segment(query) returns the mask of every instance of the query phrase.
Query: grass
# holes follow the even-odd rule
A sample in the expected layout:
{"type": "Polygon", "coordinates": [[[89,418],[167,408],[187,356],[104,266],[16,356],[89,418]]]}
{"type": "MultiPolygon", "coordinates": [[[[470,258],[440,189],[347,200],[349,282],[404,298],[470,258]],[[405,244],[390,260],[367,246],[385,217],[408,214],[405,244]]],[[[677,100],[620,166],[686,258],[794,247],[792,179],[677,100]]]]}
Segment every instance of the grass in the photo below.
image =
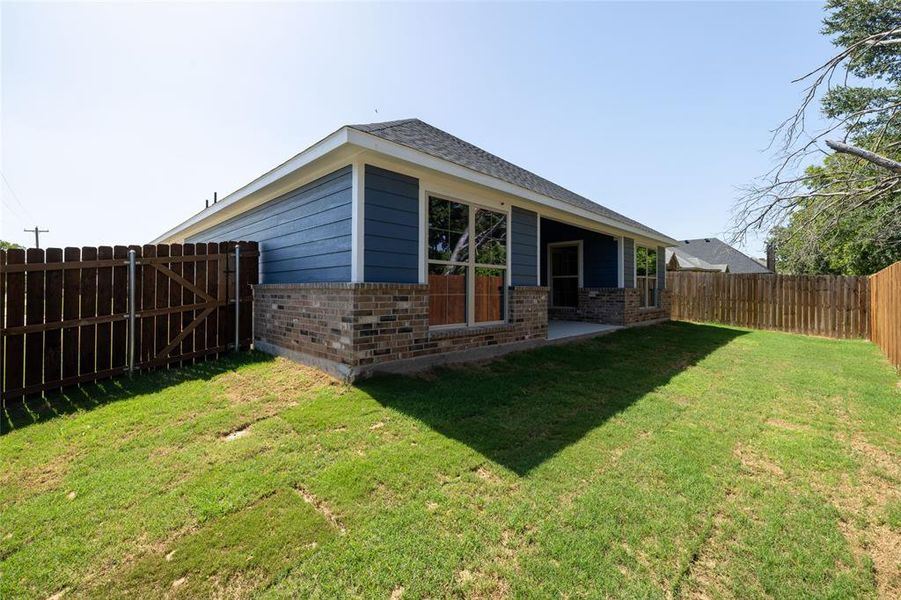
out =
{"type": "Polygon", "coordinates": [[[901,590],[901,384],[873,344],[682,323],[671,323],[619,332],[593,341],[518,354],[494,363],[416,377],[382,377],[348,388],[304,367],[258,354],[107,383],[5,414],[0,450],[0,598],[94,597],[594,597],[897,597],[901,590]]]}

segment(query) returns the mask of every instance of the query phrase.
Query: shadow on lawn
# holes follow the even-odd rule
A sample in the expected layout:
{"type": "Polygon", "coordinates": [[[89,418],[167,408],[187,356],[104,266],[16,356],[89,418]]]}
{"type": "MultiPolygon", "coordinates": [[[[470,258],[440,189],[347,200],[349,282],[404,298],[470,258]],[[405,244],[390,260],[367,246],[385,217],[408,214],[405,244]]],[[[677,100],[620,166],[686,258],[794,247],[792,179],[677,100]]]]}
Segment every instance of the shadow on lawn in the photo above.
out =
{"type": "Polygon", "coordinates": [[[126,375],[96,383],[68,388],[59,392],[50,393],[45,397],[35,396],[24,400],[9,400],[0,414],[0,435],[34,424],[75,412],[89,410],[117,401],[131,398],[137,395],[155,393],[171,386],[190,381],[206,380],[244,365],[272,361],[274,357],[257,352],[247,352],[237,355],[230,355],[218,360],[211,360],[190,366],[139,374],[132,377],[126,375]]]}
{"type": "Polygon", "coordinates": [[[513,355],[493,363],[444,370],[435,377],[423,378],[384,376],[363,382],[359,387],[383,405],[420,420],[439,433],[461,442],[493,461],[522,476],[653,390],[664,385],[674,376],[745,332],[737,330],[680,322],[671,322],[658,325],[624,330],[585,342],[545,348],[513,355]]]}

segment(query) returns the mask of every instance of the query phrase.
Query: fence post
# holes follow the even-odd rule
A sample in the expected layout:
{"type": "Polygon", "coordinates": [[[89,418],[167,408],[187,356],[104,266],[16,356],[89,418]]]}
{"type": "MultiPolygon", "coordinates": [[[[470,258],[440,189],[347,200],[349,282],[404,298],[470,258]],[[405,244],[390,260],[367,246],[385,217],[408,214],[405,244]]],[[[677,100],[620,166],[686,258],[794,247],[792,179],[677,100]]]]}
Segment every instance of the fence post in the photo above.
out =
{"type": "Polygon", "coordinates": [[[234,350],[239,352],[240,334],[240,295],[241,291],[240,278],[240,241],[235,247],[235,267],[234,271],[235,277],[235,305],[234,350]]]}
{"type": "Polygon", "coordinates": [[[133,249],[129,249],[128,256],[128,370],[131,375],[134,371],[135,363],[134,361],[135,349],[135,329],[136,317],[135,294],[136,268],[136,251],[133,249]]]}

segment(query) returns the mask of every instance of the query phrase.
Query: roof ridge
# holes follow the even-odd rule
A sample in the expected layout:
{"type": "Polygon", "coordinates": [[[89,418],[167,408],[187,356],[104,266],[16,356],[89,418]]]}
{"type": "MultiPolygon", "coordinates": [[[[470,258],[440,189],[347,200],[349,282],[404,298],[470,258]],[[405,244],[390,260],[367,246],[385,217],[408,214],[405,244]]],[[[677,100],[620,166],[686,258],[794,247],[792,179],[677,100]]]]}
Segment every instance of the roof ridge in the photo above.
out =
{"type": "Polygon", "coordinates": [[[621,224],[653,235],[668,237],[660,232],[569,189],[553,181],[418,118],[369,124],[351,125],[353,129],[376,136],[490,176],[522,188],[611,219],[621,224]]]}
{"type": "Polygon", "coordinates": [[[348,127],[367,133],[370,133],[378,131],[382,131],[416,121],[423,122],[417,118],[407,118],[405,119],[401,119],[376,123],[370,124],[356,124],[348,125],[348,127]]]}

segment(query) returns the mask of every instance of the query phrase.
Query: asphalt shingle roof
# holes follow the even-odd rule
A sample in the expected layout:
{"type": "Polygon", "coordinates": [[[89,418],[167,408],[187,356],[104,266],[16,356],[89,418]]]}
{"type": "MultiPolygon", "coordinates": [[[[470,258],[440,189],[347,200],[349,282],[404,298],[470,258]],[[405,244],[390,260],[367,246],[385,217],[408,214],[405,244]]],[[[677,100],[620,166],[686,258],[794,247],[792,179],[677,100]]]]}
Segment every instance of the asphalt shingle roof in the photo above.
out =
{"type": "Polygon", "coordinates": [[[406,119],[379,123],[349,125],[350,128],[382,138],[448,161],[579,208],[647,233],[655,237],[666,235],[605,207],[467,142],[418,119],[406,119]]]}
{"type": "Polygon", "coordinates": [[[698,239],[685,240],[675,247],[682,253],[696,257],[708,263],[715,264],[728,264],[730,273],[770,273],[767,269],[756,261],[729,245],[716,238],[702,238],[698,239]]]}

